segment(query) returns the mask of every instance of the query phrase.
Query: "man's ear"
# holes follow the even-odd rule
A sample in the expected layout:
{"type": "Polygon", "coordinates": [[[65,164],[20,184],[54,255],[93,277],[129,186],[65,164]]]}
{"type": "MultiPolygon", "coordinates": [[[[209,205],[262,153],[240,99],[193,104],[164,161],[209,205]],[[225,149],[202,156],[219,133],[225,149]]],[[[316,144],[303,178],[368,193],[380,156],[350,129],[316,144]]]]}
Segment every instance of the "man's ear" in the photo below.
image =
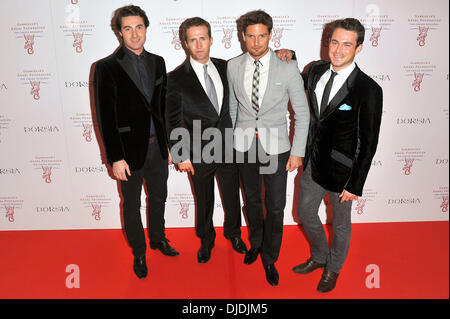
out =
{"type": "Polygon", "coordinates": [[[361,44],[357,47],[356,52],[356,54],[360,53],[363,48],[363,44],[361,44]]]}

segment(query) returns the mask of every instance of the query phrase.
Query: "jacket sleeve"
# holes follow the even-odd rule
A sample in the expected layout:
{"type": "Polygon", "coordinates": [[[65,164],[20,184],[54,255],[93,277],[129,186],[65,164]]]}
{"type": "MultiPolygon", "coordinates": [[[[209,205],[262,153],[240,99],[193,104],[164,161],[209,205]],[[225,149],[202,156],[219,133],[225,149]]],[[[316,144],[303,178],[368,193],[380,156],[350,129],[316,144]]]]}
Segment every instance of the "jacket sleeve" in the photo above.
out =
{"type": "Polygon", "coordinates": [[[172,158],[173,163],[180,163],[190,158],[190,140],[188,131],[183,126],[183,110],[182,95],[180,94],[180,90],[177,86],[176,81],[170,74],[167,80],[166,105],[166,126],[169,148],[172,158]]]}
{"type": "Polygon", "coordinates": [[[358,124],[358,146],[356,158],[354,161],[350,177],[344,188],[351,193],[358,196],[362,196],[363,187],[367,177],[372,161],[376,151],[378,142],[382,115],[382,108],[383,96],[381,87],[380,87],[375,83],[369,87],[367,92],[362,100],[362,104],[359,109],[358,124]]]}
{"type": "Polygon", "coordinates": [[[288,89],[289,97],[293,111],[295,112],[294,117],[295,122],[294,125],[294,136],[291,151],[291,155],[304,157],[308,133],[310,119],[310,115],[302,77],[295,61],[291,61],[295,66],[295,70],[292,71],[288,84],[288,89]]]}
{"type": "Polygon", "coordinates": [[[95,100],[96,118],[103,142],[105,148],[107,160],[109,164],[124,159],[124,151],[117,123],[117,114],[116,110],[117,104],[117,86],[115,81],[105,63],[98,62],[95,67],[93,84],[95,100]]]}

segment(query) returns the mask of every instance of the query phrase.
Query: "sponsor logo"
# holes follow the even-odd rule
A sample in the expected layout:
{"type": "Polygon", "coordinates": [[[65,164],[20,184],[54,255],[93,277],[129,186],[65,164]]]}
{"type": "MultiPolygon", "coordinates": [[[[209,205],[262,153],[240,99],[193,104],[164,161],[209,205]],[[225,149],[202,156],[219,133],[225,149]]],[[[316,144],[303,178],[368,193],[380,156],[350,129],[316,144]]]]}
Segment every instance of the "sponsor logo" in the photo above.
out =
{"type": "Polygon", "coordinates": [[[435,201],[436,201],[439,208],[442,213],[447,213],[449,209],[449,187],[447,186],[441,186],[437,189],[433,190],[433,196],[435,201]]]}
{"type": "Polygon", "coordinates": [[[30,70],[25,70],[18,74],[17,77],[21,83],[21,84],[26,86],[29,90],[29,95],[32,96],[35,101],[39,100],[41,97],[41,89],[44,84],[48,84],[51,77],[51,74],[42,69],[32,69],[30,70]]]}
{"type": "Polygon", "coordinates": [[[19,174],[20,175],[21,173],[19,169],[17,168],[0,168],[0,175],[15,175],[19,174]]]}
{"type": "Polygon", "coordinates": [[[360,197],[356,200],[356,204],[354,209],[358,215],[360,215],[364,214],[365,210],[367,204],[375,201],[375,197],[376,198],[378,193],[374,190],[368,188],[364,190],[363,195],[364,196],[360,197]]]}
{"type": "Polygon", "coordinates": [[[407,176],[411,175],[413,171],[412,172],[413,165],[419,161],[421,161],[426,154],[426,152],[421,150],[420,148],[403,148],[399,151],[394,153],[394,154],[397,159],[400,163],[401,161],[403,174],[407,176]]]}
{"type": "Polygon", "coordinates": [[[222,29],[224,34],[222,39],[222,43],[223,43],[225,48],[228,49],[232,48],[231,47],[231,40],[233,36],[234,27],[229,29],[224,28],[222,29]]]}
{"type": "Polygon", "coordinates": [[[411,77],[412,78],[411,82],[411,86],[415,92],[420,92],[422,88],[422,85],[426,77],[431,77],[436,69],[436,65],[434,65],[429,61],[413,61],[408,65],[404,65],[403,67],[405,71],[407,77],[411,77]]]}
{"type": "Polygon", "coordinates": [[[379,5],[375,4],[368,4],[365,9],[365,16],[360,19],[360,22],[365,26],[366,32],[370,32],[370,40],[372,47],[376,48],[379,44],[380,38],[385,32],[391,30],[391,26],[395,23],[395,20],[388,15],[384,14],[380,14],[381,11],[379,5]]]}
{"type": "Polygon", "coordinates": [[[48,126],[40,126],[24,127],[24,133],[59,133],[60,131],[60,129],[56,126],[46,125],[48,126]]]}
{"type": "Polygon", "coordinates": [[[431,31],[438,30],[442,21],[443,20],[435,15],[416,14],[407,19],[411,30],[417,33],[416,41],[419,47],[424,47],[426,44],[426,40],[431,31]]]}
{"type": "Polygon", "coordinates": [[[9,197],[10,196],[6,197],[0,197],[0,210],[4,210],[4,213],[2,213],[7,221],[11,223],[15,222],[15,214],[16,214],[18,210],[22,209],[22,206],[24,201],[18,198],[18,197],[13,196],[9,197]]]}
{"type": "Polygon", "coordinates": [[[180,17],[174,18],[170,17],[166,17],[164,20],[159,23],[161,30],[163,34],[167,34],[170,38],[171,44],[174,48],[174,49],[178,51],[182,48],[182,45],[181,40],[179,36],[179,28],[181,24],[187,17],[180,17]]]}
{"type": "Polygon", "coordinates": [[[84,50],[83,44],[87,37],[89,37],[93,35],[95,28],[95,24],[91,24],[85,20],[80,20],[79,15],[79,7],[68,7],[69,11],[72,13],[67,17],[64,25],[60,25],[59,27],[64,37],[66,37],[70,39],[72,46],[77,54],[81,54],[84,50]]]}
{"type": "Polygon", "coordinates": [[[372,33],[370,39],[368,40],[372,42],[371,43],[373,47],[377,47],[378,45],[379,38],[381,34],[382,27],[372,27],[371,29],[372,33]]]}
{"type": "Polygon", "coordinates": [[[53,183],[53,179],[55,171],[61,169],[62,164],[62,160],[57,159],[53,156],[49,156],[47,157],[35,157],[34,159],[30,160],[30,163],[34,169],[39,171],[40,173],[40,178],[47,184],[53,183]]]}
{"type": "Polygon", "coordinates": [[[420,125],[431,124],[431,119],[429,118],[397,118],[397,124],[400,125],[420,125]]]}
{"type": "Polygon", "coordinates": [[[273,28],[272,31],[272,40],[270,40],[274,43],[274,47],[276,48],[279,48],[281,45],[281,40],[283,36],[283,34],[284,28],[273,28]]]}
{"type": "Polygon", "coordinates": [[[82,173],[86,174],[95,173],[107,173],[108,171],[107,167],[105,166],[87,166],[83,167],[75,167],[75,173],[82,173]]]}
{"type": "Polygon", "coordinates": [[[39,213],[66,213],[70,212],[70,210],[68,206],[44,206],[40,207],[36,207],[36,212],[39,213]]]}
{"type": "Polygon", "coordinates": [[[189,207],[190,203],[188,202],[184,203],[180,202],[180,205],[179,216],[180,214],[182,219],[187,219],[189,216],[189,207]]]}
{"type": "Polygon", "coordinates": [[[395,199],[388,199],[388,204],[391,205],[412,205],[421,204],[421,202],[420,198],[399,198],[395,199]]]}
{"type": "Polygon", "coordinates": [[[20,40],[23,45],[26,54],[31,55],[35,54],[35,46],[37,39],[44,37],[44,33],[46,28],[45,26],[39,24],[39,22],[19,22],[14,25],[10,27],[10,31],[14,34],[14,37],[18,40],[20,40]]]}
{"type": "Polygon", "coordinates": [[[90,113],[76,113],[76,114],[72,116],[69,118],[72,122],[73,123],[73,127],[80,131],[80,135],[79,135],[83,140],[84,142],[88,143],[92,142],[93,138],[93,131],[95,126],[97,125],[95,119],[93,121],[92,114],[90,113]]]}
{"type": "Polygon", "coordinates": [[[9,129],[9,128],[11,124],[11,119],[6,116],[7,115],[1,115],[0,113],[0,143],[2,143],[3,142],[2,133],[3,130],[9,129]]]}
{"type": "Polygon", "coordinates": [[[104,195],[94,195],[90,194],[82,197],[80,200],[83,206],[89,213],[92,218],[96,221],[100,221],[102,218],[102,212],[104,212],[103,208],[109,207],[111,206],[111,202],[112,202],[111,198],[107,197],[104,195]]]}

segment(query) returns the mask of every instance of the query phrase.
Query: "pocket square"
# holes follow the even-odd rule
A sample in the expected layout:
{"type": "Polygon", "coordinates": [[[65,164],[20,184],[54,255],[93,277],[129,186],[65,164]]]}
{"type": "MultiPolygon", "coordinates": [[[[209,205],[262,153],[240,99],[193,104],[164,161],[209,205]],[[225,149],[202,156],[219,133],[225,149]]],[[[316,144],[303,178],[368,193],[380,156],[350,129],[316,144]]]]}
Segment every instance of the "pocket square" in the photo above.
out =
{"type": "Polygon", "coordinates": [[[339,110],[344,111],[348,111],[352,109],[352,107],[346,104],[344,104],[340,106],[339,109],[339,110]]]}

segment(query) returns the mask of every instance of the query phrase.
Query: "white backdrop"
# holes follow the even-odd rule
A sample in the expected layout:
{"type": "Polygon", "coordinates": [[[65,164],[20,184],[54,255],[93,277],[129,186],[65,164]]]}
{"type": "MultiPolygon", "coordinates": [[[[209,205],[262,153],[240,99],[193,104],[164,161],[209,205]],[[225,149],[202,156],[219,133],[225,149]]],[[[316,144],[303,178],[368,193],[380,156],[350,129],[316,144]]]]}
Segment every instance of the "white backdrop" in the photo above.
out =
{"type": "MultiPolygon", "coordinates": [[[[229,59],[242,53],[235,22],[239,16],[250,10],[265,9],[274,19],[274,35],[271,48],[289,48],[296,51],[301,70],[312,61],[319,60],[323,25],[338,18],[353,17],[360,19],[366,27],[366,39],[363,50],[356,58],[357,65],[384,88],[384,110],[379,147],[372,164],[363,196],[353,206],[353,223],[448,220],[449,178],[448,174],[449,84],[449,21],[447,0],[407,0],[325,0],[317,1],[295,0],[262,1],[250,0],[148,0],[132,2],[146,10],[150,22],[145,49],[165,57],[168,72],[172,70],[186,58],[176,35],[180,24],[187,17],[200,16],[211,22],[214,41],[211,56],[229,59]]],[[[69,229],[121,228],[120,203],[117,183],[110,176],[104,164],[92,119],[92,104],[90,93],[93,63],[110,54],[118,47],[118,42],[110,27],[112,14],[115,9],[131,2],[119,0],[0,0],[0,36],[2,43],[0,71],[0,230],[69,229]]],[[[166,227],[194,227],[196,210],[187,176],[171,168],[168,184],[169,188],[166,215],[166,227]]],[[[295,224],[299,175],[295,172],[289,174],[285,224],[295,224]]],[[[219,194],[216,189],[215,225],[223,225],[223,213],[219,194]]],[[[326,206],[322,205],[320,211],[321,220],[326,221],[326,206]]]]}

